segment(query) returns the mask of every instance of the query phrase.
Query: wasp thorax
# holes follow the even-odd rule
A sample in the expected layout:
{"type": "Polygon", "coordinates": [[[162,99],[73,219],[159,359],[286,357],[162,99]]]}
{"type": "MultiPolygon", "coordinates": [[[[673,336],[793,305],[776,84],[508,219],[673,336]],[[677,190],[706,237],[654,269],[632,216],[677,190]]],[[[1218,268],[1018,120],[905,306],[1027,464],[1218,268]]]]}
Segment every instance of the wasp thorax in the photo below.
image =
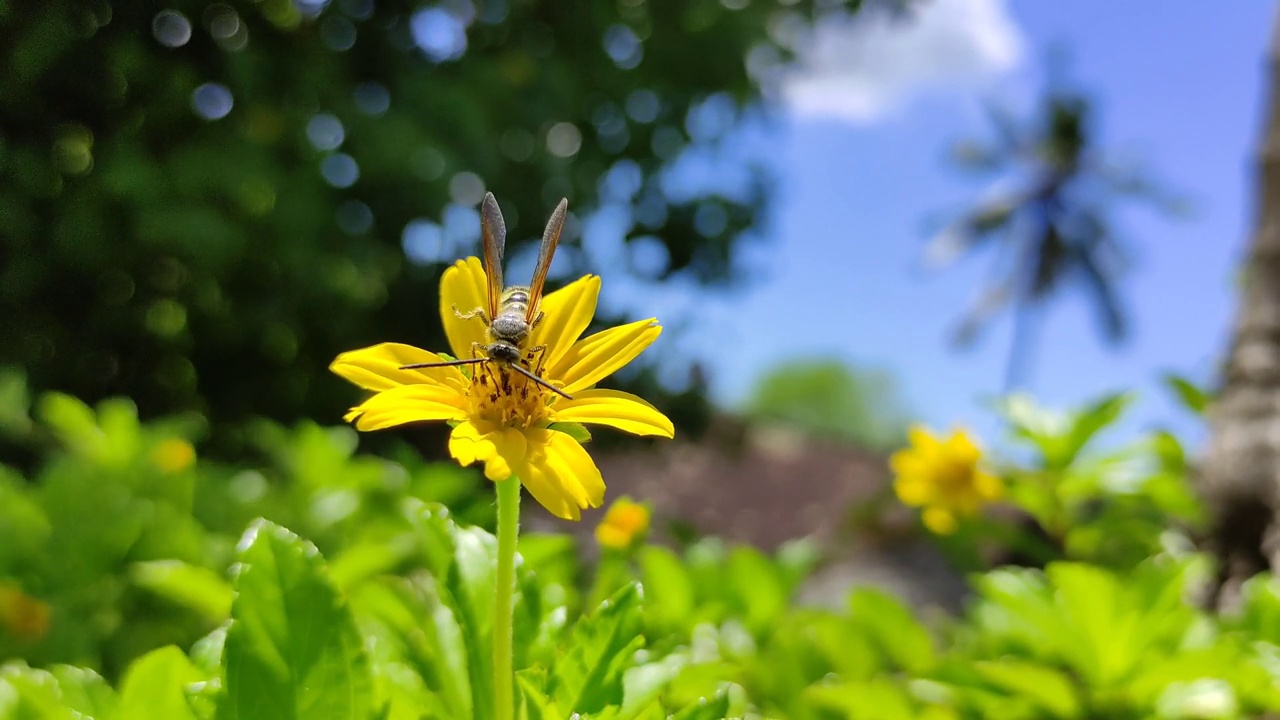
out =
{"type": "Polygon", "coordinates": [[[488,328],[495,341],[504,341],[514,344],[518,344],[526,338],[530,329],[529,325],[525,320],[522,312],[518,313],[512,312],[501,312],[492,322],[488,328]]]}

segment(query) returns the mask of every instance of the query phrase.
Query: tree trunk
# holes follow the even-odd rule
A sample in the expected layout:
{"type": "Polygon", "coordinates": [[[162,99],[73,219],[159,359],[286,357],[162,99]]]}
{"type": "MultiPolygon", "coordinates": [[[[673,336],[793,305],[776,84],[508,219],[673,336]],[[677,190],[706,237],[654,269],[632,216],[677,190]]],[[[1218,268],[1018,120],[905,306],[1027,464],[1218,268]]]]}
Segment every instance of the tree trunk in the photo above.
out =
{"type": "Polygon", "coordinates": [[[1213,521],[1209,546],[1220,562],[1216,603],[1221,609],[1236,605],[1241,584],[1259,570],[1280,570],[1280,516],[1276,516],[1280,497],[1280,14],[1276,15],[1268,54],[1269,102],[1258,167],[1255,228],[1246,261],[1241,302],[1225,369],[1225,385],[1209,414],[1211,441],[1201,470],[1201,487],[1213,521]]]}

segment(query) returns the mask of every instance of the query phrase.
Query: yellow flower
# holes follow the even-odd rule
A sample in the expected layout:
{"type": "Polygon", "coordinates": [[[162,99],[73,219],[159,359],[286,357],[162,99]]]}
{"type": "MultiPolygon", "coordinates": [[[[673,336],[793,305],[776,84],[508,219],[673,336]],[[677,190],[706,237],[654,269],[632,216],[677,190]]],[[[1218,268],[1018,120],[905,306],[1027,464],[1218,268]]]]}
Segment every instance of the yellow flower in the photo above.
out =
{"type": "Polygon", "coordinates": [[[194,448],[186,440],[171,438],[160,442],[151,452],[151,460],[154,465],[164,472],[169,473],[177,473],[189,468],[194,462],[196,458],[194,448]]]}
{"type": "Polygon", "coordinates": [[[645,504],[637,503],[626,497],[621,497],[612,504],[595,530],[595,536],[600,545],[607,548],[622,550],[630,548],[635,541],[647,532],[650,519],[650,510],[645,504]]]}
{"type": "Polygon", "coordinates": [[[16,639],[27,642],[38,641],[46,635],[49,629],[52,611],[48,604],[25,593],[13,585],[0,584],[0,626],[16,639]]]}
{"type": "MultiPolygon", "coordinates": [[[[344,418],[365,432],[421,421],[445,421],[454,425],[449,444],[450,455],[464,466],[480,461],[489,480],[500,481],[515,475],[538,502],[560,518],[579,520],[581,508],[601,506],[606,488],[599,470],[577,439],[557,428],[557,423],[601,424],[635,434],[674,437],[674,424],[650,404],[631,393],[594,388],[595,384],[631,361],[657,338],[662,329],[650,318],[579,338],[593,317],[600,288],[599,277],[586,276],[541,299],[542,320],[532,331],[525,348],[545,347],[545,352],[525,354],[542,378],[573,398],[569,400],[493,362],[474,365],[400,370],[403,365],[438,362],[447,358],[408,345],[385,343],[339,355],[330,366],[331,371],[376,394],[348,412],[344,418]]],[[[472,257],[448,267],[441,280],[441,318],[454,357],[473,358],[472,343],[486,343],[486,328],[481,318],[461,319],[453,308],[465,313],[486,303],[486,277],[480,259],[472,257]]]]}
{"type": "Polygon", "coordinates": [[[924,508],[923,521],[930,530],[939,534],[949,534],[955,530],[958,516],[974,516],[984,505],[1001,498],[1004,490],[1001,479],[979,468],[982,452],[974,441],[964,430],[954,430],[948,438],[940,439],[923,427],[915,426],[909,432],[910,447],[894,453],[890,459],[890,465],[895,474],[895,492],[903,503],[924,508]]]}

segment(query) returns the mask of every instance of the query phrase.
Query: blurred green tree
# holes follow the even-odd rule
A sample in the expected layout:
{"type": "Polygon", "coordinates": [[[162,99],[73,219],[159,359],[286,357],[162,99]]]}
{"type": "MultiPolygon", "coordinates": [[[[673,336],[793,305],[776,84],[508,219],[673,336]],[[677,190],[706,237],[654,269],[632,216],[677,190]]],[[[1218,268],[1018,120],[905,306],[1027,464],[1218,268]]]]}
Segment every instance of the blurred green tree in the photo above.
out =
{"type": "Polygon", "coordinates": [[[1117,285],[1129,261],[1111,212],[1115,199],[1142,200],[1165,212],[1177,215],[1187,211],[1186,202],[1162,187],[1139,167],[1110,161],[1098,147],[1091,105],[1085,94],[1067,89],[1055,78],[1040,101],[1039,116],[1024,127],[998,107],[988,107],[997,134],[994,143],[962,142],[954,148],[954,159],[962,168],[997,177],[982,199],[933,237],[924,250],[925,265],[943,267],[966,255],[996,246],[995,279],[982,291],[973,307],[961,320],[953,337],[958,346],[969,345],[995,316],[1014,305],[1014,331],[1006,369],[1005,390],[1011,390],[1025,380],[1030,367],[1031,335],[1044,302],[1072,285],[1084,291],[1092,301],[1106,341],[1117,344],[1126,337],[1129,327],[1117,285]]]}
{"type": "Polygon", "coordinates": [[[625,237],[663,248],[666,262],[647,271],[653,280],[684,274],[707,284],[732,281],[735,242],[765,213],[768,184],[763,169],[733,154],[732,131],[763,108],[761,81],[792,57],[787,41],[819,11],[845,12],[847,3],[635,0],[587,5],[522,0],[448,0],[428,4],[386,0],[177,0],[161,3],[56,0],[19,4],[0,0],[0,65],[6,69],[0,104],[0,363],[24,367],[35,390],[57,388],[91,401],[119,394],[134,398],[145,416],[196,408],[224,429],[252,416],[333,418],[355,395],[324,370],[336,352],[385,339],[440,347],[436,281],[445,264],[478,249],[478,203],[485,189],[495,192],[505,212],[515,254],[537,235],[555,201],[566,195],[573,211],[556,274],[598,271],[579,244],[583,216],[605,206],[622,209],[625,237]],[[734,188],[706,187],[672,192],[663,178],[690,152],[714,153],[745,179],[734,188]]]}
{"type": "Polygon", "coordinates": [[[814,436],[845,441],[870,449],[886,450],[900,445],[906,435],[908,414],[891,374],[884,371],[859,369],[837,359],[802,359],[781,363],[765,373],[756,384],[746,408],[748,417],[756,421],[788,425],[814,436]]]}

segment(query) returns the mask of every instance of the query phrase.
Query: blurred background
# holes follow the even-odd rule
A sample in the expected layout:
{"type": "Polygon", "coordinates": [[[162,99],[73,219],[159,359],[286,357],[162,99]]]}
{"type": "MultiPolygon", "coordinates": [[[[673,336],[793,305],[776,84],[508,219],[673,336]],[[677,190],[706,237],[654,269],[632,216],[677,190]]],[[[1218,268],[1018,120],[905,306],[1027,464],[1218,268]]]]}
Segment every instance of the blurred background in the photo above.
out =
{"type": "MultiPolygon", "coordinates": [[[[1005,0],[632,0],[572,4],[523,0],[206,0],[0,2],[0,427],[0,507],[0,574],[63,608],[119,603],[21,651],[35,658],[91,658],[105,636],[108,668],[191,630],[178,618],[122,633],[157,602],[117,573],[126,561],[178,555],[201,567],[224,567],[239,529],[258,514],[276,518],[328,550],[406,494],[447,503],[470,522],[492,523],[491,489],[476,474],[444,464],[443,434],[413,427],[358,437],[336,425],[360,394],[326,368],[339,352],[387,340],[441,349],[437,279],[457,258],[479,254],[479,200],[494,192],[510,228],[508,278],[531,275],[537,238],[557,199],[568,197],[571,215],[551,273],[554,286],[591,271],[604,277],[599,326],[657,315],[665,334],[616,384],[649,398],[676,421],[678,441],[662,445],[598,435],[592,447],[611,490],[652,504],[657,535],[681,543],[707,533],[768,548],[811,534],[840,556],[872,543],[829,582],[844,588],[850,572],[952,608],[964,590],[954,548],[937,550],[892,498],[888,453],[905,445],[910,424],[968,428],[981,438],[1036,425],[1029,407],[1000,400],[1030,392],[1043,407],[1080,407],[1116,391],[1137,391],[1124,405],[1090,405],[1118,434],[1169,432],[1193,453],[1209,442],[1201,411],[1226,353],[1252,215],[1253,161],[1262,129],[1270,3],[1224,4],[1207,23],[1203,3],[1021,2],[1005,0]],[[117,493],[103,477],[143,477],[117,493]]],[[[1152,502],[1185,509],[1182,488],[1152,502]]],[[[567,531],[531,509],[530,527],[567,531]]],[[[1159,545],[1160,520],[1138,546],[1159,545]]]]}

